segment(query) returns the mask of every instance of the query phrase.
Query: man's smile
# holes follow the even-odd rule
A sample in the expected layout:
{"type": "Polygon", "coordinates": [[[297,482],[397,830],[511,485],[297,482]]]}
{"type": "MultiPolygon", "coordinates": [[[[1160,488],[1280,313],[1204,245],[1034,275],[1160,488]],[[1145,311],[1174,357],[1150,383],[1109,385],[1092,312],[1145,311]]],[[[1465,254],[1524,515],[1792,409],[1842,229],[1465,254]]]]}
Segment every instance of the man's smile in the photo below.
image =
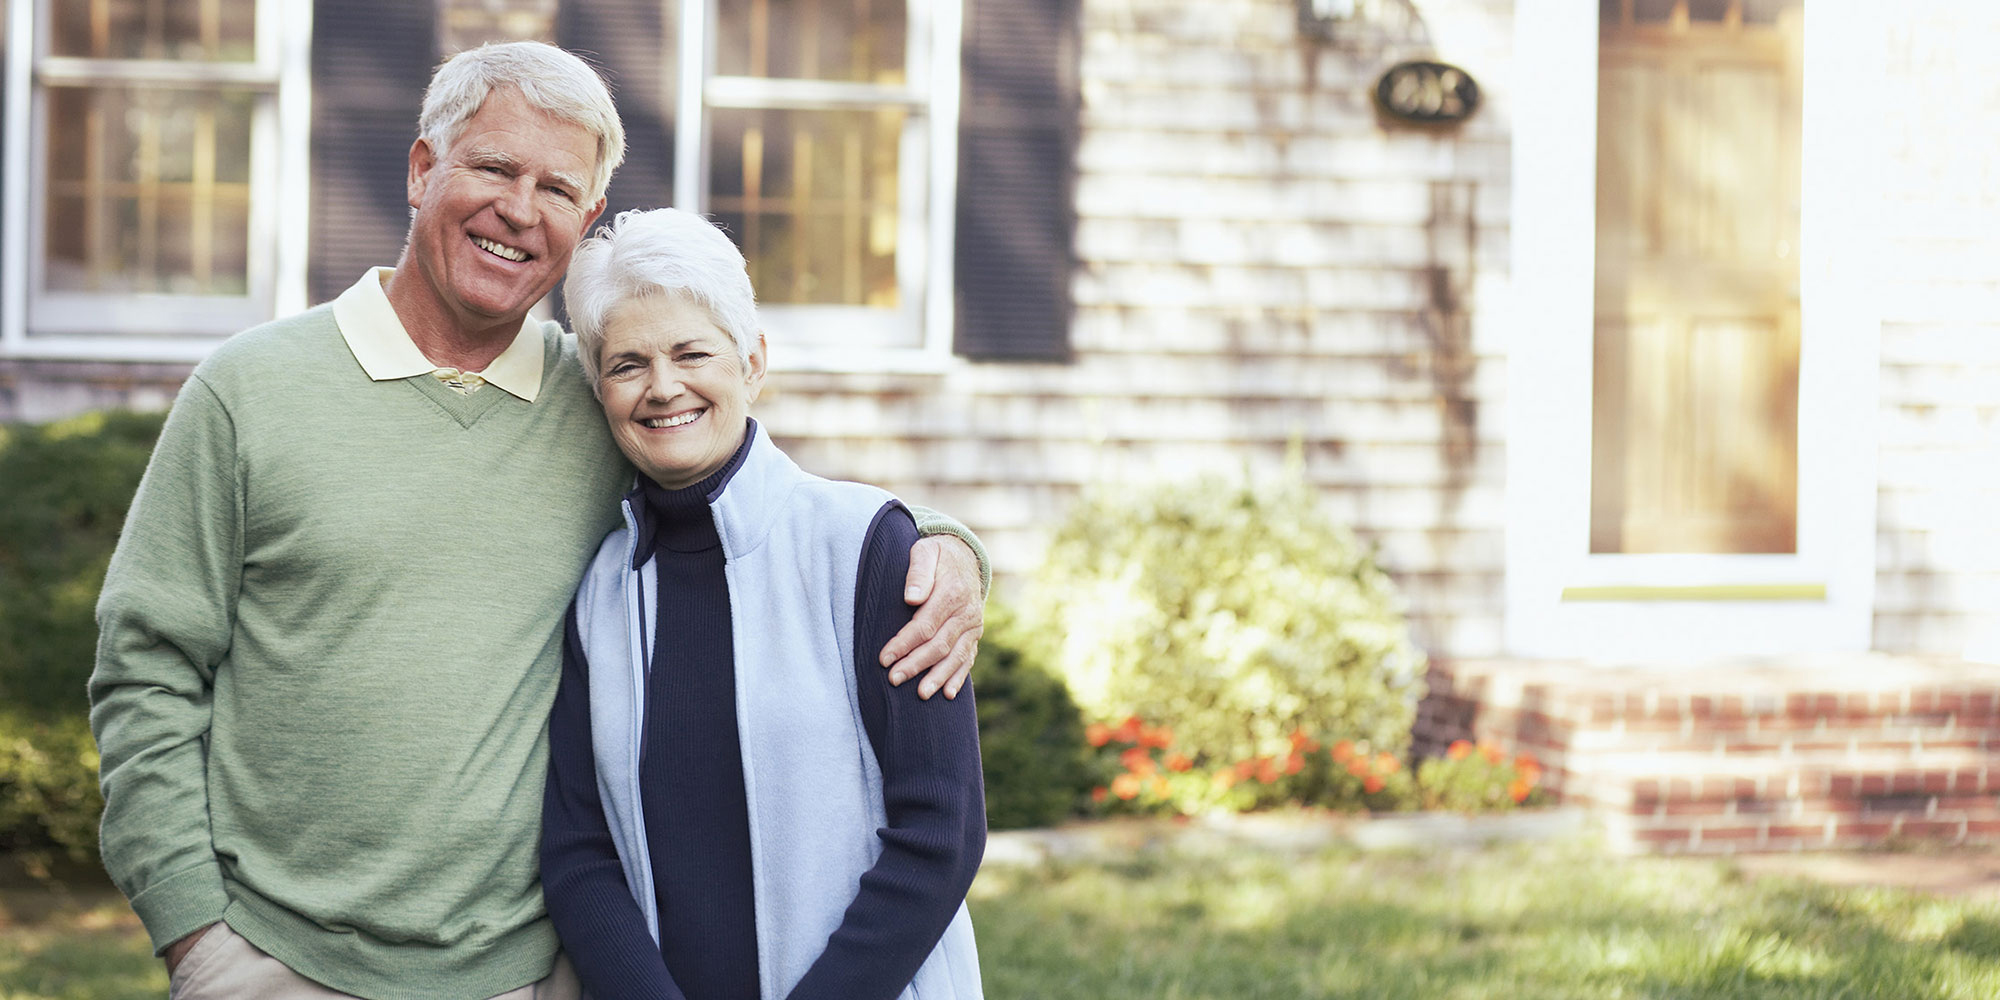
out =
{"type": "Polygon", "coordinates": [[[473,236],[472,241],[482,249],[494,255],[513,262],[525,262],[532,256],[524,251],[481,237],[473,236]]]}

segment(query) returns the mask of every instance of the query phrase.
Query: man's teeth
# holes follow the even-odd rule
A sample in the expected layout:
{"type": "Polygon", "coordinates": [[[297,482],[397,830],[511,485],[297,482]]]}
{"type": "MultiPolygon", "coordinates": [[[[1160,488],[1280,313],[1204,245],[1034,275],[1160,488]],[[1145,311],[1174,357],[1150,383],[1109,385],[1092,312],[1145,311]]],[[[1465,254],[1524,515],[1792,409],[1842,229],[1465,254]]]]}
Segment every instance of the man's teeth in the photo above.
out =
{"type": "Polygon", "coordinates": [[[490,253],[511,261],[520,262],[527,260],[529,255],[523,251],[503,245],[487,239],[474,236],[473,241],[476,245],[490,253]]]}
{"type": "Polygon", "coordinates": [[[649,418],[642,421],[644,426],[654,429],[663,429],[687,424],[700,417],[702,411],[691,411],[674,417],[658,418],[649,418]]]}

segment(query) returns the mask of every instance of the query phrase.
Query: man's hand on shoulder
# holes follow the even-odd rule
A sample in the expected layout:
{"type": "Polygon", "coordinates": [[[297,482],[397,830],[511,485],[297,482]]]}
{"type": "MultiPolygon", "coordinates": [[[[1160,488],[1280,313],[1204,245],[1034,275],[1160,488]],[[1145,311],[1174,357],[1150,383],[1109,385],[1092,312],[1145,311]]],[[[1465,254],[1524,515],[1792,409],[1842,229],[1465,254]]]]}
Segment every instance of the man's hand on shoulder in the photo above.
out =
{"type": "Polygon", "coordinates": [[[170,944],[163,954],[169,976],[175,972],[186,956],[203,937],[217,925],[212,923],[170,944]]]}
{"type": "Polygon", "coordinates": [[[955,698],[969,675],[983,628],[983,602],[979,562],[969,546],[955,536],[945,534],[922,537],[912,549],[904,601],[919,607],[913,619],[883,649],[880,662],[891,670],[890,683],[898,685],[921,674],[919,696],[927,699],[942,688],[947,698],[955,698]]]}

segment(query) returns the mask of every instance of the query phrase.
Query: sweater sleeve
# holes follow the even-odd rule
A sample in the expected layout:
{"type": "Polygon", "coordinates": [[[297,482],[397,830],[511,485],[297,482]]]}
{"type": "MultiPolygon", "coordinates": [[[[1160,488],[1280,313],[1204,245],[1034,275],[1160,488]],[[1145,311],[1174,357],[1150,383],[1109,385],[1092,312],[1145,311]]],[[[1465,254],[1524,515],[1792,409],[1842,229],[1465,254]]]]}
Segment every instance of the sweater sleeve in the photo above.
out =
{"type": "Polygon", "coordinates": [[[956,700],[918,698],[913,685],[893,688],[869,656],[910,619],[914,610],[902,602],[901,590],[917,531],[910,515],[897,504],[878,513],[866,544],[857,587],[854,636],[856,673],[862,720],[881,767],[887,826],[878,831],[884,849],[874,866],[860,877],[857,893],[823,951],[789,995],[792,999],[892,1000],[910,983],[960,908],[982,858],[986,832],[976,713],[970,687],[956,700]]]}
{"type": "Polygon", "coordinates": [[[596,997],[684,999],[646,927],[645,918],[629,890],[599,797],[590,726],[588,664],[581,647],[574,602],[565,616],[563,669],[549,723],[550,770],[544,796],[541,865],[543,891],[550,918],[587,992],[596,997]]]}
{"type": "MultiPolygon", "coordinates": [[[[992,569],[986,552],[977,536],[963,524],[948,515],[930,508],[912,505],[909,509],[917,527],[917,536],[924,537],[940,534],[948,534],[958,538],[970,548],[979,564],[982,597],[990,591],[992,569]]],[[[905,557],[903,575],[907,576],[907,559],[905,557]]],[[[897,583],[904,578],[898,576],[897,583]]]]}
{"type": "Polygon", "coordinates": [[[96,609],[99,637],[89,689],[92,731],[99,747],[104,808],[100,846],[105,868],[142,919],[156,952],[221,918],[228,903],[209,823],[205,739],[210,727],[213,683],[231,645],[242,564],[242,501],[233,424],[225,404],[198,374],[187,381],[167,418],[121,532],[96,609]]]}

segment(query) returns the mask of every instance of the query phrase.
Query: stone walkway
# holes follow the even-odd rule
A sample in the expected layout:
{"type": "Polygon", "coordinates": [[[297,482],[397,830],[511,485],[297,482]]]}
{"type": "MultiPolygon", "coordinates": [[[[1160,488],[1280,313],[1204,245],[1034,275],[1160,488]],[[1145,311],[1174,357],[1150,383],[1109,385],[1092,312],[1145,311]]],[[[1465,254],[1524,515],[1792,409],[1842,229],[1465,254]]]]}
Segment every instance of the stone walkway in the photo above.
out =
{"type": "MultiPolygon", "coordinates": [[[[989,836],[985,864],[1016,865],[1120,859],[1149,850],[1169,849],[1200,854],[1256,849],[1276,853],[1307,853],[1344,843],[1363,850],[1462,849],[1507,842],[1549,840],[1587,835],[1592,827],[1587,813],[1573,809],[1556,809],[1483,817],[1436,814],[1414,814],[1372,818],[1319,814],[1256,814],[1183,820],[1131,819],[1083,823],[1050,829],[996,831],[989,836]]],[[[1841,886],[1882,886],[1955,897],[2000,901],[2000,848],[1925,848],[1909,852],[1863,851],[1687,857],[1688,864],[1732,863],[1749,877],[1796,877],[1841,886]]]]}

